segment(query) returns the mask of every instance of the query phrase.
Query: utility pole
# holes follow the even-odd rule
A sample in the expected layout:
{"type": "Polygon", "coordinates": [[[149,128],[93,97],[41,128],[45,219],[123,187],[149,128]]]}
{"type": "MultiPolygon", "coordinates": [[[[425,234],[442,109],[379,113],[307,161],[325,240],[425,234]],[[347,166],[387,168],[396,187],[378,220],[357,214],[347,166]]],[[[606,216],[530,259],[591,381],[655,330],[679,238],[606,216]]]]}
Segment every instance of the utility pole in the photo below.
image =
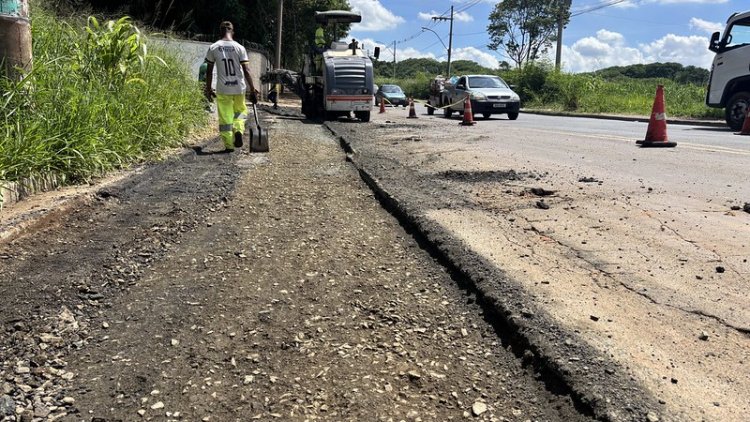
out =
{"type": "MultiPolygon", "coordinates": [[[[274,69],[277,70],[281,68],[282,35],[283,31],[283,10],[284,0],[279,0],[277,20],[277,31],[276,50],[275,65],[274,69]]],[[[281,84],[277,83],[274,87],[276,93],[277,99],[281,92],[281,84]]]]}
{"type": "Polygon", "coordinates": [[[283,10],[284,0],[279,0],[278,12],[277,21],[277,31],[276,50],[276,54],[275,69],[281,69],[281,55],[282,39],[283,17],[283,10]]]}
{"type": "Polygon", "coordinates": [[[571,0],[558,0],[558,20],[556,52],[556,57],[555,66],[557,71],[561,70],[562,48],[563,32],[564,26],[565,16],[571,5],[571,0]]]}
{"type": "Polygon", "coordinates": [[[0,0],[0,62],[4,63],[0,71],[12,79],[20,79],[24,73],[31,70],[32,60],[32,49],[28,0],[0,0]]]}
{"type": "Polygon", "coordinates": [[[450,21],[449,38],[448,50],[447,67],[447,77],[450,78],[451,70],[452,41],[453,33],[454,9],[453,5],[451,8],[450,18],[446,17],[438,16],[432,16],[433,21],[450,21]]]}

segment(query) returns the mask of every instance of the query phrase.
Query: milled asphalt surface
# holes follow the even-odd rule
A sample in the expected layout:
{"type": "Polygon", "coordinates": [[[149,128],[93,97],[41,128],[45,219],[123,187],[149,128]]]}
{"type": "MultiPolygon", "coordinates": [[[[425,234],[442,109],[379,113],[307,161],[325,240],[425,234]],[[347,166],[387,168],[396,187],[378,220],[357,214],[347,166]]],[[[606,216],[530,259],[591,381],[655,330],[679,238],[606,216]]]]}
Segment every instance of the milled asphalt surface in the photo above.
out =
{"type": "MultiPolygon", "coordinates": [[[[602,365],[599,355],[577,345],[567,345],[564,355],[559,352],[561,338],[570,337],[570,333],[560,332],[541,310],[535,309],[524,301],[524,291],[509,284],[508,290],[500,291],[484,288],[483,281],[505,277],[492,265],[482,261],[481,257],[467,253],[454,253],[465,249],[465,245],[440,229],[414,217],[415,213],[411,211],[380,185],[357,160],[355,153],[350,158],[367,184],[378,194],[383,204],[408,227],[422,244],[426,248],[453,272],[460,284],[474,293],[485,310],[491,313],[491,322],[506,331],[504,340],[509,342],[518,358],[533,365],[547,382],[556,385],[555,389],[567,390],[581,407],[588,409],[598,418],[604,420],[644,420],[649,413],[658,414],[659,405],[656,400],[643,393],[639,386],[627,379],[616,365],[602,365]],[[573,354],[579,358],[572,362],[566,358],[573,354]]],[[[346,134],[334,129],[346,148],[347,144],[346,134]]]]}

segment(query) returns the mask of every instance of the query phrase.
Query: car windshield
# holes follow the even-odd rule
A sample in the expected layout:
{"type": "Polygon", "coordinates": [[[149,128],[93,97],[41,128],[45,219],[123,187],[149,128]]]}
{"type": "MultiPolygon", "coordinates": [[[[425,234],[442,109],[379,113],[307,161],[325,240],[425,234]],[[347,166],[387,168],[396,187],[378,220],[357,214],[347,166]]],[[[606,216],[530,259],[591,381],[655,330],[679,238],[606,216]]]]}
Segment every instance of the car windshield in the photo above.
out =
{"type": "Polygon", "coordinates": [[[475,77],[469,77],[469,87],[474,88],[507,88],[507,86],[503,80],[498,77],[480,76],[475,77]]]}
{"type": "Polygon", "coordinates": [[[392,85],[386,85],[382,87],[382,92],[389,93],[403,93],[402,89],[398,86],[392,85]]]}

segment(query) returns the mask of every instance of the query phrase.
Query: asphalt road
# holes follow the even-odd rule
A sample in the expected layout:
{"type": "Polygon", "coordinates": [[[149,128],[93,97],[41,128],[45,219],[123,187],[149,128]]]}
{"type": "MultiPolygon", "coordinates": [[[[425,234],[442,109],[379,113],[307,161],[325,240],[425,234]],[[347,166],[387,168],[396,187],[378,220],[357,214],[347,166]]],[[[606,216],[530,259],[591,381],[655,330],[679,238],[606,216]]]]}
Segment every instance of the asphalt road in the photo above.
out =
{"type": "MultiPolygon", "coordinates": [[[[537,306],[563,329],[578,336],[608,361],[618,362],[628,375],[666,406],[661,413],[671,420],[748,420],[750,383],[746,376],[750,359],[750,308],[746,301],[750,270],[750,214],[736,208],[750,201],[747,167],[750,162],[750,138],[738,136],[723,128],[668,125],[669,138],[678,144],[676,148],[645,149],[634,144],[646,134],[647,123],[521,114],[516,122],[499,115],[470,127],[459,126],[460,117],[428,116],[420,106],[417,119],[407,119],[407,110],[389,108],[385,114],[375,114],[371,125],[335,123],[337,130],[351,140],[361,164],[403,207],[464,243],[467,250],[494,264],[533,298],[527,305],[537,306]]],[[[494,280],[500,288],[509,281],[494,280]]]]}
{"type": "MultiPolygon", "coordinates": [[[[747,172],[750,167],[750,136],[737,136],[728,128],[672,124],[668,126],[669,139],[679,145],[674,149],[655,150],[636,148],[635,141],[644,139],[648,124],[635,121],[625,121],[528,114],[521,114],[517,121],[509,121],[505,115],[492,116],[489,120],[478,119],[475,131],[490,135],[497,141],[489,147],[496,153],[516,151],[565,166],[575,166],[593,172],[605,172],[609,178],[613,175],[627,179],[638,178],[671,191],[712,200],[750,201],[750,185],[747,172]],[[523,130],[522,136],[518,139],[508,137],[508,129],[523,130]]],[[[422,108],[418,113],[426,118],[426,109],[422,108]]],[[[454,115],[453,120],[460,121],[460,116],[454,115]]],[[[432,116],[437,120],[444,117],[432,116]]]]}

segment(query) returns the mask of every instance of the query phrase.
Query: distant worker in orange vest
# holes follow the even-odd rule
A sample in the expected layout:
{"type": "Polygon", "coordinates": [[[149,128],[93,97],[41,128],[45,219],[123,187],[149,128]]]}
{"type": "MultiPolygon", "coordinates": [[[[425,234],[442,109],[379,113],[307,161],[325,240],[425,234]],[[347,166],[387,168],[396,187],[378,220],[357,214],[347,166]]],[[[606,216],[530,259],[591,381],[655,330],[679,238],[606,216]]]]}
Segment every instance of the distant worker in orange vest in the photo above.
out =
{"type": "Polygon", "coordinates": [[[234,32],[232,22],[225,21],[220,24],[220,32],[222,39],[211,45],[206,55],[207,64],[205,93],[208,99],[215,95],[218,110],[219,124],[219,132],[225,147],[224,152],[232,152],[235,148],[243,146],[243,134],[245,130],[245,121],[247,117],[247,107],[245,101],[246,88],[250,87],[250,99],[253,104],[258,102],[257,93],[251,75],[247,51],[242,45],[233,40],[234,32]],[[218,61],[217,70],[216,93],[212,91],[213,73],[214,66],[218,61]]]}

